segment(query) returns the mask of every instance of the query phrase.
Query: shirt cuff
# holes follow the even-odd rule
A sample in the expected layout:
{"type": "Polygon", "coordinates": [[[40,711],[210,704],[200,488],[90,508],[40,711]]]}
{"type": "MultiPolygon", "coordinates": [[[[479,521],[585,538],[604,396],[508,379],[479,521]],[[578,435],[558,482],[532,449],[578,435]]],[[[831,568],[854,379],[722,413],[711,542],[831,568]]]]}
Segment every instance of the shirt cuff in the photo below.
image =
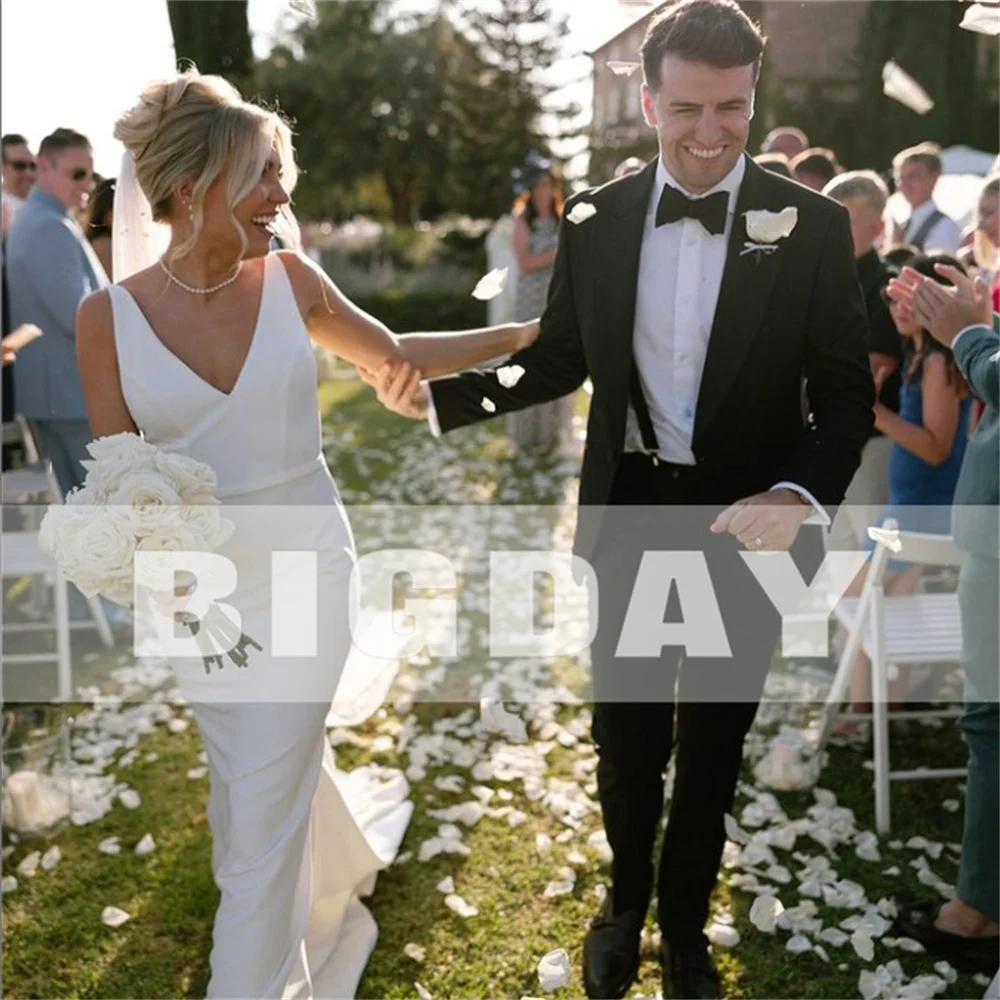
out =
{"type": "Polygon", "coordinates": [[[427,420],[430,431],[435,438],[440,438],[442,433],[433,398],[433,394],[427,380],[423,380],[420,385],[426,390],[428,402],[427,420]]]}
{"type": "Polygon", "coordinates": [[[782,481],[771,487],[772,491],[783,488],[789,489],[797,493],[806,500],[813,507],[813,512],[802,523],[817,525],[829,528],[832,521],[826,511],[809,491],[792,482],[782,481]]]}

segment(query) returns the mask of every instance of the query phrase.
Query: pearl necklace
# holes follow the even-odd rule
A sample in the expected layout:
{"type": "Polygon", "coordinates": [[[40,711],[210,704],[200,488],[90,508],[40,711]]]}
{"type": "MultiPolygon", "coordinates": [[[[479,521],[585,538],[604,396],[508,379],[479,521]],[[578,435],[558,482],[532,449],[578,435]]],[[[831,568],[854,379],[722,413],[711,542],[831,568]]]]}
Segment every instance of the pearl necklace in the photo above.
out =
{"type": "Polygon", "coordinates": [[[189,293],[200,295],[207,295],[218,291],[233,283],[237,278],[241,272],[243,260],[239,261],[232,276],[217,285],[207,288],[197,288],[189,285],[180,280],[166,265],[161,258],[159,264],[170,280],[189,293]]]}

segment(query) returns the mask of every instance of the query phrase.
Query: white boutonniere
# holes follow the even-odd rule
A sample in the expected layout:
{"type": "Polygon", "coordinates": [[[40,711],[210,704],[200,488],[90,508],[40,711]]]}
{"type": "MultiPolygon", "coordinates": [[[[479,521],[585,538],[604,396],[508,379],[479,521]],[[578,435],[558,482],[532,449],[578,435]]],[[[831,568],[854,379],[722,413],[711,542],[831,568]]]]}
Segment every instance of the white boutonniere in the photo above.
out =
{"type": "Polygon", "coordinates": [[[747,239],[740,255],[755,254],[758,264],[762,254],[770,255],[778,250],[778,241],[788,237],[796,227],[798,219],[797,207],[789,206],[779,212],[763,210],[748,211],[744,213],[747,239]]]}

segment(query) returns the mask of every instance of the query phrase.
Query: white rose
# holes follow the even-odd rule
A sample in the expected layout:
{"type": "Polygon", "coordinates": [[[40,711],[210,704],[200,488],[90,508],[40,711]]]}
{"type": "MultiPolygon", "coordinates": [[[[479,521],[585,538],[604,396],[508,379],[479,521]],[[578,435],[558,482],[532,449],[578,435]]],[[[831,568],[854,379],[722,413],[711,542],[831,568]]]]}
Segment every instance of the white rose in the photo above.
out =
{"type": "Polygon", "coordinates": [[[199,493],[213,493],[217,485],[217,478],[213,469],[206,464],[182,455],[159,451],[155,458],[155,468],[172,486],[185,502],[193,502],[190,497],[199,493]]]}
{"type": "Polygon", "coordinates": [[[145,471],[127,475],[120,484],[118,489],[109,496],[108,503],[125,509],[136,531],[144,533],[166,524],[179,520],[178,508],[182,502],[180,496],[158,472],[145,471]]]}
{"type": "Polygon", "coordinates": [[[797,207],[788,207],[777,213],[765,210],[749,211],[744,213],[746,221],[746,232],[749,239],[755,242],[766,244],[772,244],[790,235],[797,225],[798,217],[797,207]]]}
{"type": "Polygon", "coordinates": [[[211,551],[217,551],[233,534],[235,527],[231,521],[222,517],[220,504],[216,501],[210,504],[185,505],[181,511],[181,519],[185,527],[204,542],[205,547],[211,551]]]}
{"type": "Polygon", "coordinates": [[[96,439],[87,445],[87,449],[92,458],[98,461],[116,461],[129,460],[137,464],[145,464],[151,462],[157,451],[155,447],[134,434],[126,432],[96,439]]]}
{"type": "Polygon", "coordinates": [[[175,570],[183,565],[183,559],[178,558],[179,554],[190,552],[205,552],[206,548],[205,543],[184,525],[179,523],[162,525],[145,537],[139,540],[136,550],[153,557],[144,560],[144,582],[155,591],[173,591],[175,570]]]}
{"type": "Polygon", "coordinates": [[[67,540],[67,558],[59,560],[64,572],[89,598],[117,582],[131,578],[135,539],[128,521],[109,507],[89,507],[85,514],[74,521],[72,538],[67,540]]]}

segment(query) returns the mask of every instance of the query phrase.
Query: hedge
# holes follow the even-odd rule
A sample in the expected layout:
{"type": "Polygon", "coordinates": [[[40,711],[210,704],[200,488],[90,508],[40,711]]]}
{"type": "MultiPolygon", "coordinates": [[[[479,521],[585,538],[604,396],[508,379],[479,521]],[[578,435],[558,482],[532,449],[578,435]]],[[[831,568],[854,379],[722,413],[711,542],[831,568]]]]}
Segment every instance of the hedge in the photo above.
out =
{"type": "Polygon", "coordinates": [[[360,307],[384,323],[394,332],[401,333],[442,330],[456,330],[482,327],[487,324],[487,310],[486,303],[473,298],[467,291],[460,294],[428,291],[412,292],[388,292],[354,297],[353,301],[360,307]]]}

